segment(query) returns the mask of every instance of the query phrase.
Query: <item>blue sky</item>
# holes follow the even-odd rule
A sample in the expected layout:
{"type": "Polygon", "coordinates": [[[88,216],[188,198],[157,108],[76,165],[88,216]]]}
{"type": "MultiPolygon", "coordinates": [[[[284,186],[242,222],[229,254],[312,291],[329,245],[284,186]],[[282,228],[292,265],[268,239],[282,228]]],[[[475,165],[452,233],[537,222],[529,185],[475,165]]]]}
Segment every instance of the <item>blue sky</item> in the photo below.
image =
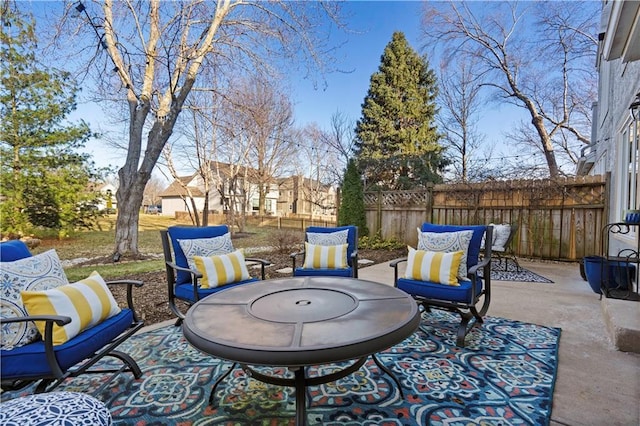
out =
{"type": "MultiPolygon", "coordinates": [[[[336,111],[340,111],[348,118],[354,121],[360,117],[362,103],[367,92],[371,74],[377,71],[384,48],[390,41],[394,31],[402,31],[413,48],[421,54],[423,53],[420,30],[423,1],[351,1],[344,4],[346,15],[350,17],[347,23],[352,32],[345,36],[343,32],[339,41],[347,41],[336,54],[338,61],[336,67],[350,72],[336,72],[326,75],[326,87],[321,83],[314,87],[313,81],[293,76],[289,82],[293,90],[292,101],[294,103],[296,124],[301,127],[310,122],[317,122],[321,128],[328,129],[331,117],[336,111]]],[[[487,135],[487,142],[501,140],[501,133],[509,128],[524,115],[521,110],[514,108],[500,108],[489,105],[482,115],[479,130],[487,135]]],[[[90,141],[86,148],[99,166],[122,166],[125,153],[106,146],[102,140],[90,141]]],[[[72,118],[82,118],[89,122],[94,131],[103,132],[110,130],[101,118],[105,114],[96,104],[80,104],[72,118]]],[[[437,70],[437,59],[429,57],[431,68],[437,70]]]]}

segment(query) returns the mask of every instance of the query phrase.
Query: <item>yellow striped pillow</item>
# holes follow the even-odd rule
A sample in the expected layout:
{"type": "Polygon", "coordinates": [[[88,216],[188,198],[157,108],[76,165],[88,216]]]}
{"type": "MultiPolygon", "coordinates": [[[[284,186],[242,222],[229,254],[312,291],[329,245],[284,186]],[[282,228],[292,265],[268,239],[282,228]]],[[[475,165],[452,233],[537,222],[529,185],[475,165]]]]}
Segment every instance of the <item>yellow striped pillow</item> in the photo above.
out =
{"type": "Polygon", "coordinates": [[[410,279],[433,282],[453,286],[459,286],[457,275],[458,269],[463,255],[463,251],[449,252],[435,252],[419,250],[408,247],[409,250],[405,278],[410,279]]]}
{"type": "Polygon", "coordinates": [[[244,255],[241,250],[237,250],[231,253],[222,255],[215,255],[210,257],[194,256],[193,260],[197,271],[203,275],[200,284],[200,288],[213,288],[227,284],[246,280],[251,278],[246,265],[244,255]]]}
{"type": "Polygon", "coordinates": [[[319,268],[332,269],[343,269],[347,268],[347,252],[348,244],[332,245],[333,246],[316,245],[305,242],[305,253],[304,268],[308,268],[315,269],[319,268]]]}
{"type": "MultiPolygon", "coordinates": [[[[121,310],[104,280],[95,270],[88,278],[74,283],[43,291],[21,291],[22,300],[28,315],[62,315],[71,317],[71,322],[63,327],[54,325],[53,332],[53,345],[63,344],[85,330],[98,324],[106,319],[118,314],[121,310]]],[[[45,323],[38,320],[35,324],[42,336],[44,336],[45,323]]]]}

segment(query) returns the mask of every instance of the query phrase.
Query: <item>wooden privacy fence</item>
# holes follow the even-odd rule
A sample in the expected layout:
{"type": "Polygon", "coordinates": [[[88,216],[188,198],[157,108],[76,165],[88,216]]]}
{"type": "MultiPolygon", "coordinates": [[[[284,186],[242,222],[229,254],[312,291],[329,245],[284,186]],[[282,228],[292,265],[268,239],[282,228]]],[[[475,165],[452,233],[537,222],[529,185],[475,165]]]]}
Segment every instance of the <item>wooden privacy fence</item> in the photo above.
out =
{"type": "Polygon", "coordinates": [[[417,229],[424,221],[441,224],[474,224],[507,223],[518,225],[518,232],[512,243],[516,256],[564,260],[574,260],[600,252],[601,231],[605,223],[606,201],[608,197],[605,176],[587,176],[585,177],[549,180],[530,180],[494,181],[470,184],[444,184],[420,191],[366,192],[365,199],[367,225],[372,235],[379,232],[384,239],[394,238],[413,246],[417,244],[417,229]]]}

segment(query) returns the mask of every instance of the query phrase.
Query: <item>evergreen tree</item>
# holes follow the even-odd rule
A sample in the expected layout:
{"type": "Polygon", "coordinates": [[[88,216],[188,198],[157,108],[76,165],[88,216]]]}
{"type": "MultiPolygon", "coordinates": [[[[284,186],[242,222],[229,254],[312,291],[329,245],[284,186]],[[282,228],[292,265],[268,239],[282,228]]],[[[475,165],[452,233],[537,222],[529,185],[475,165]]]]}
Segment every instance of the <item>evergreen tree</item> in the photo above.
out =
{"type": "Polygon", "coordinates": [[[0,191],[3,201],[0,205],[1,222],[0,229],[4,235],[22,236],[33,231],[34,227],[51,228],[63,233],[79,225],[86,225],[87,216],[94,216],[95,209],[86,208],[96,204],[97,196],[87,192],[88,185],[96,177],[94,168],[87,155],[76,152],[92,134],[84,122],[75,125],[63,123],[68,114],[75,109],[76,86],[68,73],[46,67],[39,62],[35,54],[36,44],[35,25],[32,18],[28,19],[7,7],[3,11],[3,24],[0,28],[0,96],[0,191]]]}
{"type": "Polygon", "coordinates": [[[437,85],[435,73],[429,68],[426,57],[421,57],[411,48],[402,32],[395,32],[390,43],[385,47],[379,68],[371,77],[369,90],[362,106],[362,116],[355,127],[357,158],[364,175],[367,187],[374,186],[384,189],[410,189],[424,187],[430,182],[441,182],[439,173],[445,164],[435,125],[437,85]]]}
{"type": "Polygon", "coordinates": [[[338,226],[349,225],[357,225],[360,236],[368,236],[368,229],[366,223],[363,188],[361,178],[354,160],[352,158],[348,164],[345,173],[341,189],[341,202],[338,215],[338,226]]]}

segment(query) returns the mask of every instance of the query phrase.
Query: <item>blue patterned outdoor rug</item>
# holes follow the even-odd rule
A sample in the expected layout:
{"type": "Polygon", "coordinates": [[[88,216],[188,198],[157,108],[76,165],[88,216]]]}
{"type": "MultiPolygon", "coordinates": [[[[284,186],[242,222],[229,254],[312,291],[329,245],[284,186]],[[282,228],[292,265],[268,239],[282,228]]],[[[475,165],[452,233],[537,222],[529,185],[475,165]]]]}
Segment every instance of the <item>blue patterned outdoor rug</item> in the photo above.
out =
{"type": "MultiPolygon", "coordinates": [[[[560,329],[546,327],[488,316],[483,325],[474,329],[467,338],[467,348],[456,348],[452,314],[435,310],[424,314],[421,329],[402,343],[380,354],[378,358],[402,380],[405,396],[403,400],[393,381],[370,360],[355,373],[336,382],[307,388],[307,424],[314,425],[467,425],[473,424],[510,425],[547,425],[550,419],[553,393],[557,370],[560,329]]],[[[215,407],[207,407],[212,382],[230,367],[230,363],[217,360],[194,349],[183,339],[180,327],[169,326],[135,336],[121,347],[137,359],[144,374],[140,380],[134,380],[130,374],[119,376],[108,384],[107,377],[86,375],[68,381],[57,390],[86,392],[103,401],[110,408],[115,425],[294,425],[295,399],[293,389],[263,383],[248,377],[238,368],[216,388],[215,407]]],[[[325,374],[335,369],[336,365],[314,367],[312,374],[325,374]]],[[[290,374],[285,368],[259,368],[271,374],[290,374]]],[[[6,392],[2,394],[3,401],[19,394],[6,392]]]]}
{"type": "MultiPolygon", "coordinates": [[[[491,266],[491,279],[497,281],[531,282],[542,283],[553,283],[553,281],[536,273],[521,267],[517,268],[515,264],[511,261],[507,261],[507,266],[505,271],[504,262],[498,262],[493,259],[491,266]]],[[[479,270],[479,276],[483,275],[482,270],[479,270]]]]}

